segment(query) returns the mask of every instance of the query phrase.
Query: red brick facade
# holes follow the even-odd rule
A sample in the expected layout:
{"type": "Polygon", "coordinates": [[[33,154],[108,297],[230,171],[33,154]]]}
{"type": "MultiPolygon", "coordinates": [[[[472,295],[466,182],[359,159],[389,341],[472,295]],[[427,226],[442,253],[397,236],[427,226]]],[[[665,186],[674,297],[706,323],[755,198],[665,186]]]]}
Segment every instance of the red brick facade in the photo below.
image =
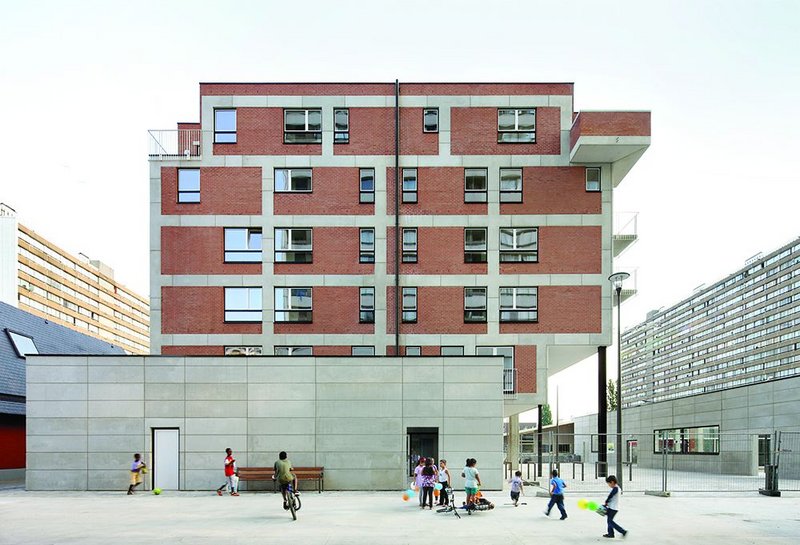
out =
{"type": "Polygon", "coordinates": [[[190,346],[166,345],[161,348],[161,355],[184,356],[220,356],[224,355],[224,346],[208,346],[204,345],[200,346],[190,346]]]}
{"type": "Polygon", "coordinates": [[[374,263],[359,263],[360,245],[360,235],[359,228],[347,227],[314,227],[312,233],[312,242],[313,248],[312,255],[313,263],[274,263],[274,274],[278,275],[299,274],[361,275],[374,274],[374,263]]]}
{"type": "Polygon", "coordinates": [[[335,334],[369,334],[374,333],[374,323],[359,323],[359,287],[346,287],[314,286],[312,292],[312,323],[274,323],[274,330],[275,334],[316,334],[320,333],[335,334]]]}
{"type": "Polygon", "coordinates": [[[585,181],[586,176],[584,167],[524,167],[523,172],[522,203],[501,203],[501,214],[600,214],[602,210],[601,192],[587,192],[585,181]]]}
{"type": "Polygon", "coordinates": [[[536,143],[497,143],[498,115],[498,107],[459,107],[451,109],[451,154],[456,155],[559,155],[561,151],[560,107],[536,107],[536,143]]]}
{"type": "MultiPolygon", "coordinates": [[[[442,275],[451,274],[487,274],[487,263],[464,263],[464,227],[422,227],[417,229],[417,247],[418,258],[417,263],[401,263],[400,270],[401,275],[432,274],[442,275]]],[[[393,272],[395,262],[394,245],[395,227],[389,227],[387,234],[387,271],[393,272]]]]}
{"type": "Polygon", "coordinates": [[[214,155],[320,155],[322,151],[322,144],[284,144],[284,108],[277,108],[242,107],[236,109],[236,143],[230,143],[214,144],[214,155]]]}
{"type": "Polygon", "coordinates": [[[500,323],[500,333],[525,333],[536,334],[559,333],[601,333],[601,286],[539,286],[538,291],[538,322],[508,323],[500,323]]]}
{"type": "MultiPolygon", "coordinates": [[[[400,214],[408,216],[423,215],[486,215],[488,209],[486,203],[464,203],[465,187],[464,168],[458,167],[418,167],[417,172],[417,178],[418,196],[417,203],[403,203],[401,195],[400,214]]],[[[387,215],[394,215],[396,189],[394,168],[387,168],[386,176],[387,198],[387,215]]],[[[481,164],[466,168],[484,168],[481,164]]],[[[400,183],[402,189],[402,177],[400,183]]]]}
{"type": "Polygon", "coordinates": [[[262,263],[224,263],[224,227],[191,227],[163,226],[161,230],[161,273],[171,275],[197,275],[212,274],[216,275],[231,274],[239,275],[262,274],[262,263]]]}
{"type": "Polygon", "coordinates": [[[200,167],[200,203],[177,203],[178,185],[178,169],[163,167],[161,171],[161,214],[169,215],[260,215],[262,211],[262,187],[260,167],[200,167]]]}
{"type": "MultiPolygon", "coordinates": [[[[312,169],[312,189],[311,193],[303,192],[280,192],[274,193],[274,215],[374,215],[374,204],[359,204],[360,173],[358,168],[344,167],[320,167],[312,169]]],[[[363,168],[371,168],[369,164],[363,168]]],[[[286,167],[291,167],[290,162],[286,167]]]]}
{"type": "Polygon", "coordinates": [[[224,323],[224,288],[216,286],[163,286],[161,294],[162,298],[162,334],[260,334],[262,330],[262,323],[224,323]]]}
{"type": "Polygon", "coordinates": [[[600,274],[602,270],[602,230],[600,226],[548,226],[538,228],[538,262],[530,263],[500,263],[500,274],[600,274]]]}
{"type": "MultiPolygon", "coordinates": [[[[425,286],[417,288],[417,323],[400,323],[400,334],[485,334],[487,330],[487,323],[464,323],[464,287],[425,286]]],[[[394,297],[395,289],[390,285],[387,289],[387,333],[395,333],[394,318],[395,301],[394,297]]],[[[408,284],[400,287],[415,287],[408,284]]]]}

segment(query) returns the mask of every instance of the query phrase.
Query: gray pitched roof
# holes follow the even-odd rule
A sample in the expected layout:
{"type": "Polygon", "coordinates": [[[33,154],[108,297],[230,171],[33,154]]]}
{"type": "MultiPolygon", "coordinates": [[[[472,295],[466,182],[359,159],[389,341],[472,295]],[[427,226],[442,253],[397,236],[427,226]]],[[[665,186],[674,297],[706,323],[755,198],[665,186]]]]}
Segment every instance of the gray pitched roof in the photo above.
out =
{"type": "Polygon", "coordinates": [[[124,355],[125,351],[121,348],[109,343],[72,330],[39,317],[0,301],[0,413],[9,414],[25,414],[24,402],[17,398],[24,398],[26,390],[25,373],[25,359],[18,356],[8,335],[7,329],[32,338],[40,354],[76,355],[83,354],[109,354],[124,355]]]}

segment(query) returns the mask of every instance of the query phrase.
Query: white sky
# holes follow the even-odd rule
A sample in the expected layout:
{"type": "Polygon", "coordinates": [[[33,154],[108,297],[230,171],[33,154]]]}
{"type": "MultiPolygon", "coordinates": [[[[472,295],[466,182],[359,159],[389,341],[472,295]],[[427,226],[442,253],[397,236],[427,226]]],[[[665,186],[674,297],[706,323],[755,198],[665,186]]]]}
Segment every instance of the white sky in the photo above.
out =
{"type": "MultiPolygon", "coordinates": [[[[800,1],[518,1],[382,1],[226,2],[143,0],[123,4],[103,1],[56,2],[0,0],[0,97],[2,105],[0,200],[16,208],[22,222],[73,253],[81,252],[112,265],[120,281],[145,295],[149,291],[147,129],[173,129],[176,122],[198,120],[199,81],[566,81],[575,83],[576,109],[652,109],[652,146],[616,191],[616,210],[639,212],[639,241],[620,257],[618,269],[638,269],[638,296],[623,305],[623,328],[643,320],[648,310],[670,305],[689,295],[693,288],[733,272],[751,255],[772,250],[800,234],[795,212],[800,192],[798,172],[791,159],[798,148],[800,68],[800,1]]],[[[564,418],[591,412],[597,401],[585,368],[576,367],[551,380],[551,406],[555,403],[555,384],[560,384],[560,411],[564,418]]],[[[615,368],[614,347],[609,349],[610,367],[615,368]]]]}

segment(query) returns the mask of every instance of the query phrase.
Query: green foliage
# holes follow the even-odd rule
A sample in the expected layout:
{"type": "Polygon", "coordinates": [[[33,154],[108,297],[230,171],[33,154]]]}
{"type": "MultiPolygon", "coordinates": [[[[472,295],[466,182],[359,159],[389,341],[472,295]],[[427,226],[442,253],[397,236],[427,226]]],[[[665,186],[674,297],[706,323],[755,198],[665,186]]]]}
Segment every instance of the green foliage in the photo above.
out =
{"type": "Polygon", "coordinates": [[[616,410],[617,406],[617,394],[616,381],[609,379],[607,383],[607,410],[612,411],[616,410]]]}
{"type": "Polygon", "coordinates": [[[542,422],[542,426],[547,426],[552,424],[552,417],[551,410],[549,404],[544,404],[542,407],[542,413],[541,418],[542,422]]]}

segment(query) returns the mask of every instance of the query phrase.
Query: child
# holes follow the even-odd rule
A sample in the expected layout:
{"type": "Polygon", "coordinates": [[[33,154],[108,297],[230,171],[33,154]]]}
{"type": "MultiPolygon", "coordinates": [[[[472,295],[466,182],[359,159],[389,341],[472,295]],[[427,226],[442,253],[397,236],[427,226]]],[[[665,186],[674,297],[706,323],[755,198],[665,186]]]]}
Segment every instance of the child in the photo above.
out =
{"type": "Polygon", "coordinates": [[[522,472],[518,470],[515,473],[513,478],[509,481],[511,485],[511,490],[510,492],[511,498],[515,507],[518,506],[518,503],[520,495],[523,491],[523,482],[521,476],[522,472]]]}
{"type": "Polygon", "coordinates": [[[130,485],[127,494],[133,496],[135,487],[141,483],[141,473],[146,471],[146,464],[141,459],[141,453],[134,453],[134,460],[131,466],[130,473],[130,485]]]}
{"type": "Polygon", "coordinates": [[[424,509],[427,500],[429,510],[432,510],[433,500],[433,492],[436,479],[435,472],[432,459],[428,458],[425,462],[425,465],[421,472],[421,486],[422,500],[420,508],[424,509]]]}
{"type": "Polygon", "coordinates": [[[478,488],[481,484],[479,473],[476,467],[477,463],[477,460],[473,458],[468,458],[466,462],[466,466],[463,471],[461,476],[465,478],[465,483],[466,505],[469,506],[475,502],[475,496],[478,492],[478,488]]]}
{"type": "Polygon", "coordinates": [[[417,465],[414,470],[415,482],[415,487],[417,491],[419,499],[419,504],[421,508],[425,505],[423,504],[422,483],[422,470],[425,465],[425,457],[420,457],[417,465]]]}
{"type": "Polygon", "coordinates": [[[450,486],[450,481],[451,479],[449,471],[446,465],[446,460],[441,459],[438,474],[438,481],[442,486],[439,498],[438,505],[443,506],[448,505],[449,501],[448,493],[447,491],[450,486]]]}
{"type": "Polygon", "coordinates": [[[607,518],[607,533],[602,536],[606,538],[615,538],[614,530],[618,530],[624,537],[629,533],[615,522],[614,518],[618,512],[619,500],[621,493],[617,479],[614,475],[610,475],[605,479],[611,489],[611,491],[604,503],[607,510],[606,516],[607,518]]]}
{"type": "Polygon", "coordinates": [[[549,516],[551,509],[556,504],[561,514],[560,520],[564,520],[568,517],[564,505],[564,498],[563,491],[566,486],[562,479],[558,475],[558,470],[552,470],[552,477],[550,480],[550,490],[549,490],[551,497],[544,515],[549,516]]]}
{"type": "Polygon", "coordinates": [[[232,449],[228,448],[226,450],[226,457],[224,461],[224,473],[226,481],[217,491],[218,496],[222,496],[223,489],[228,489],[232,496],[239,496],[237,489],[236,469],[235,460],[232,455],[232,449]]]}

